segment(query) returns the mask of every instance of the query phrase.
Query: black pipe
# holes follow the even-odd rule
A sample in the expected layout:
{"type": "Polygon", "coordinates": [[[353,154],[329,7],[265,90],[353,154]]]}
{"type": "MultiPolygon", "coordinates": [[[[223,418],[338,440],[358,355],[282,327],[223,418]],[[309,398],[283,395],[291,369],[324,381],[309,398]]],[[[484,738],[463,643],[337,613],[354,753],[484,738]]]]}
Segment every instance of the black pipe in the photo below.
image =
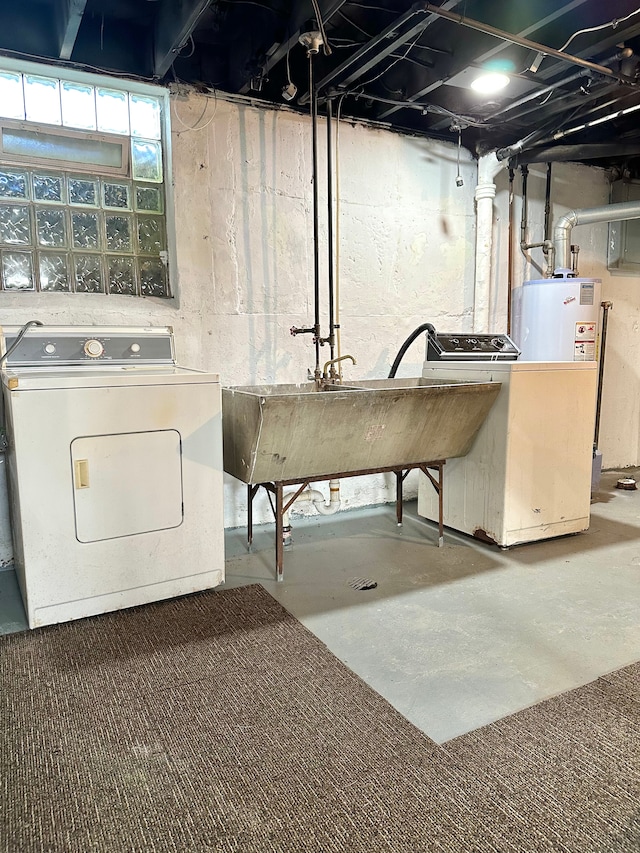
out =
{"type": "Polygon", "coordinates": [[[604,144],[585,144],[548,146],[534,149],[529,152],[515,156],[509,160],[509,165],[515,168],[525,164],[576,161],[591,159],[603,159],[617,157],[632,157],[640,154],[640,144],[602,143],[604,144]]]}
{"type": "Polygon", "coordinates": [[[551,207],[550,203],[551,191],[552,165],[550,161],[547,164],[546,186],[545,193],[545,208],[544,231],[544,238],[546,242],[551,239],[551,207]]]}
{"type": "MultiPolygon", "coordinates": [[[[335,356],[335,329],[334,306],[334,241],[333,220],[334,216],[333,205],[333,170],[332,147],[332,121],[333,115],[332,102],[330,99],[327,103],[327,204],[328,210],[327,233],[328,255],[328,297],[330,357],[332,361],[335,356]]],[[[331,365],[334,372],[335,366],[331,365]]]]}
{"type": "Polygon", "coordinates": [[[318,98],[313,78],[313,55],[309,53],[309,85],[312,96],[311,103],[312,133],[312,144],[313,222],[314,256],[314,340],[316,357],[315,370],[315,379],[319,380],[321,376],[320,359],[320,283],[319,260],[319,222],[318,199],[318,154],[317,121],[318,98]]]}
{"type": "Polygon", "coordinates": [[[394,361],[388,376],[388,378],[394,378],[399,365],[407,350],[413,342],[422,332],[426,331],[431,335],[436,336],[436,328],[430,323],[424,323],[414,330],[402,345],[394,361]]]}
{"type": "Polygon", "coordinates": [[[507,283],[508,290],[507,297],[508,302],[507,311],[507,335],[511,334],[512,293],[513,287],[513,215],[514,193],[514,178],[515,172],[513,168],[509,168],[508,217],[508,269],[507,274],[508,278],[507,283]]]}
{"type": "Polygon", "coordinates": [[[520,244],[523,251],[526,244],[526,231],[528,215],[528,197],[527,193],[528,177],[528,168],[526,165],[521,167],[522,183],[522,201],[521,224],[520,228],[521,236],[520,244]]]}
{"type": "Polygon", "coordinates": [[[601,406],[603,382],[607,330],[608,312],[613,306],[612,302],[605,301],[600,304],[603,310],[603,316],[601,342],[597,394],[594,442],[594,456],[598,446],[601,411],[601,406]]]}

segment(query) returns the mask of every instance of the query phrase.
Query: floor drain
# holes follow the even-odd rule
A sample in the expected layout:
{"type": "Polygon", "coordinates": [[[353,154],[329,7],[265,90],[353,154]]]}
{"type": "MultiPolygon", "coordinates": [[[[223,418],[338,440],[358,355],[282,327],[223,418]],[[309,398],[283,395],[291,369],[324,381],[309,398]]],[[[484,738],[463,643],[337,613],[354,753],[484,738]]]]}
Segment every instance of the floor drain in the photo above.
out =
{"type": "Polygon", "coordinates": [[[365,578],[354,578],[349,581],[349,585],[354,589],[363,591],[373,589],[377,587],[377,582],[373,580],[365,578]]]}

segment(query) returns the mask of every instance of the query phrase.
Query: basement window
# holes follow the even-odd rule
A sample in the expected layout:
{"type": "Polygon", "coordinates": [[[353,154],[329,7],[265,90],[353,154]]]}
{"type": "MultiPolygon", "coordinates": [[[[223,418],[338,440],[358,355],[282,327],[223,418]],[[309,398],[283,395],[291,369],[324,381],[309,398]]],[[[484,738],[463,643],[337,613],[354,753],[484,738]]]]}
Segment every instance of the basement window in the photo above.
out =
{"type": "Polygon", "coordinates": [[[41,66],[28,66],[3,60],[0,70],[0,289],[5,292],[48,292],[114,294],[133,296],[171,297],[167,187],[166,181],[168,154],[167,95],[161,88],[138,84],[121,89],[111,79],[69,72],[69,79],[42,73],[41,66]]]}

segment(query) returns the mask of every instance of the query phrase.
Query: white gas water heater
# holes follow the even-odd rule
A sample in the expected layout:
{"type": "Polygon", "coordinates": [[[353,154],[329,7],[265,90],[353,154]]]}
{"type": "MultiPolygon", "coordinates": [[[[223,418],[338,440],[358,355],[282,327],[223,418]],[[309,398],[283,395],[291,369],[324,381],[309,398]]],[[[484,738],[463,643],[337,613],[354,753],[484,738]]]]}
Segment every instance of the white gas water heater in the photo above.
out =
{"type": "Polygon", "coordinates": [[[527,281],[514,291],[513,318],[513,336],[521,351],[521,361],[597,361],[599,353],[599,323],[601,304],[601,280],[595,279],[563,276],[527,281]]]}

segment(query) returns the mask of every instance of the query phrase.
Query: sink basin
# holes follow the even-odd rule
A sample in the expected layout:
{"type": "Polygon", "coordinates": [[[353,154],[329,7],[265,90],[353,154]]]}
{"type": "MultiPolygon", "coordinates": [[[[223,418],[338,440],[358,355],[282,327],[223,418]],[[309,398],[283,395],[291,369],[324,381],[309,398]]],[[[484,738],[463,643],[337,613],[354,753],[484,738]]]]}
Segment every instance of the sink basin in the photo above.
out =
{"type": "Polygon", "coordinates": [[[300,482],[308,478],[400,467],[466,455],[499,392],[501,383],[426,380],[422,378],[366,380],[347,385],[328,384],[318,389],[314,383],[226,387],[222,392],[224,470],[241,481],[252,484],[283,481],[300,482]]]}

